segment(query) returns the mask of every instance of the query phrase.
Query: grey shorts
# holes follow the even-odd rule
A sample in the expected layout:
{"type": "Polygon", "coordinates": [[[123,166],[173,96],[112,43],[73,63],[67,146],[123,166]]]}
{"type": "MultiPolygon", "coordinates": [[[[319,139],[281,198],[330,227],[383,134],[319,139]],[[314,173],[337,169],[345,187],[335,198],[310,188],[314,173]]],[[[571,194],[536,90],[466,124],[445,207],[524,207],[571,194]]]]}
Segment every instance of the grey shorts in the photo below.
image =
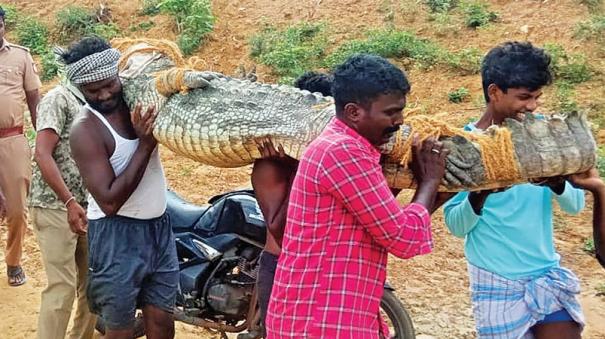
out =
{"type": "Polygon", "coordinates": [[[96,220],[90,220],[88,229],[89,263],[87,294],[90,310],[103,318],[108,329],[116,330],[129,328],[134,325],[136,309],[150,304],[168,312],[173,312],[178,287],[179,271],[174,237],[168,215],[164,214],[160,217],[148,220],[134,219],[120,216],[108,217],[96,220]]]}

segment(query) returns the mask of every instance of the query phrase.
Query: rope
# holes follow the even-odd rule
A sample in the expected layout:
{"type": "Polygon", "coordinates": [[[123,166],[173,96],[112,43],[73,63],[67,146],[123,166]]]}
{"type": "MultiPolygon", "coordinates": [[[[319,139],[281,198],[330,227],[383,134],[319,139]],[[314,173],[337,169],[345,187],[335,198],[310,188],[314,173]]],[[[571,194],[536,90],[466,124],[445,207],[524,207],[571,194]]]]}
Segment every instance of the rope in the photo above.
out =
{"type": "Polygon", "coordinates": [[[418,134],[420,141],[433,137],[438,139],[441,137],[450,137],[456,135],[461,136],[473,142],[478,145],[481,152],[482,162],[486,172],[486,176],[489,181],[494,181],[513,180],[521,177],[520,171],[515,156],[514,147],[512,141],[512,136],[510,130],[506,128],[491,128],[488,134],[483,134],[471,133],[458,128],[454,128],[440,120],[427,116],[418,115],[405,118],[405,124],[410,126],[410,133],[407,137],[401,133],[397,134],[393,150],[390,157],[396,159],[401,159],[400,164],[407,167],[412,159],[412,149],[413,135],[418,134]]]}
{"type": "Polygon", "coordinates": [[[184,76],[187,69],[181,68],[171,68],[171,69],[159,72],[155,74],[156,87],[159,93],[166,97],[167,97],[174,93],[179,92],[183,94],[187,93],[188,87],[184,83],[184,76]]]}

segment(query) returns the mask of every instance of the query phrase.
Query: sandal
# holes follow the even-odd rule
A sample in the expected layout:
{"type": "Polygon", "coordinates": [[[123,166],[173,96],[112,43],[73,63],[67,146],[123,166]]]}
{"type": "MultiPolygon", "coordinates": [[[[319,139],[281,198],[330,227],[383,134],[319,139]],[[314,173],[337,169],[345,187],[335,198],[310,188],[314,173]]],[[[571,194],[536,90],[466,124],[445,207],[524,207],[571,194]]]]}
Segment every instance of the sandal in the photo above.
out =
{"type": "Polygon", "coordinates": [[[8,266],[7,264],[7,268],[8,284],[13,287],[14,287],[22,285],[27,281],[27,279],[23,270],[21,266],[8,266]]]}

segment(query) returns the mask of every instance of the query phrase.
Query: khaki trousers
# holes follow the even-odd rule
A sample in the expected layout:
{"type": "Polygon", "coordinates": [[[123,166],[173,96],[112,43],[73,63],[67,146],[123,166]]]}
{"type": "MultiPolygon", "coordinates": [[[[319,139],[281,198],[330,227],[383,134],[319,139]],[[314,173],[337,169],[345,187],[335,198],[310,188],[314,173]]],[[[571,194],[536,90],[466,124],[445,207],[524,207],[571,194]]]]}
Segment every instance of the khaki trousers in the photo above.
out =
{"type": "Polygon", "coordinates": [[[67,220],[67,212],[59,210],[37,208],[35,207],[30,210],[34,231],[38,240],[47,277],[48,284],[41,294],[41,304],[38,325],[38,339],[64,339],[74,302],[74,299],[77,295],[77,306],[72,329],[68,337],[73,339],[80,338],[92,338],[97,317],[89,312],[86,294],[88,263],[87,237],[77,235],[70,230],[67,220]]]}
{"type": "Polygon", "coordinates": [[[0,138],[0,187],[6,199],[8,234],[5,259],[7,265],[14,266],[19,265],[22,255],[22,247],[27,225],[27,198],[31,174],[31,152],[26,137],[21,135],[4,138],[0,138]]]}

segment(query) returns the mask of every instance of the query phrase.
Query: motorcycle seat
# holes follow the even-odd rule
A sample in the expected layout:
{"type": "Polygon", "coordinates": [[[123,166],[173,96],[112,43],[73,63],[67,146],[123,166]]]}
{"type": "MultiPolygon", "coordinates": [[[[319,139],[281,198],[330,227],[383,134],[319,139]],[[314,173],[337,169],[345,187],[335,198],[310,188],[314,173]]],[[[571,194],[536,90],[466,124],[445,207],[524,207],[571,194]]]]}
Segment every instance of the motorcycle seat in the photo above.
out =
{"type": "Polygon", "coordinates": [[[166,213],[168,213],[173,227],[183,228],[192,227],[208,209],[210,205],[198,206],[186,201],[175,193],[174,191],[168,190],[166,194],[167,200],[167,204],[166,213]]]}

